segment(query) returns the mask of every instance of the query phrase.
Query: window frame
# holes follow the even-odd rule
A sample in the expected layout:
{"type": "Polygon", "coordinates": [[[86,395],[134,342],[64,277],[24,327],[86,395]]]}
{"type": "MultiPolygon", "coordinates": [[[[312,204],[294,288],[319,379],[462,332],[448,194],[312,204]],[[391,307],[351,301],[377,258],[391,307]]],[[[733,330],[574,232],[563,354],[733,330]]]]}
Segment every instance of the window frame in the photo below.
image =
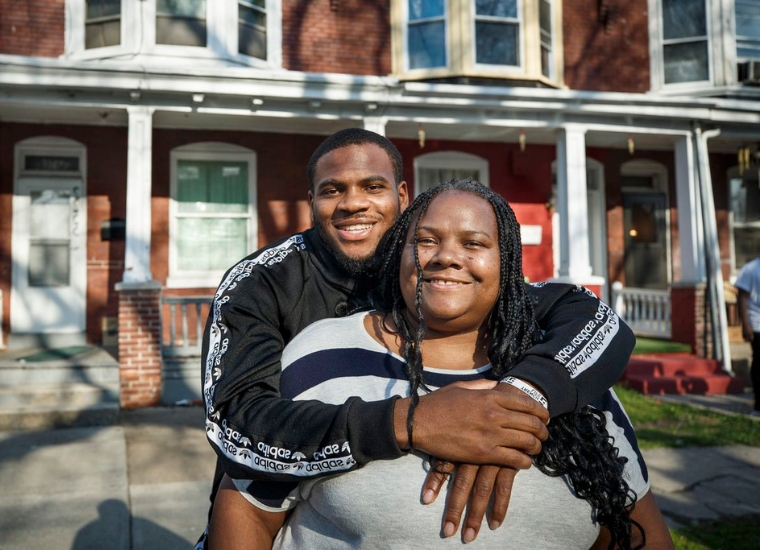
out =
{"type": "Polygon", "coordinates": [[[490,187],[489,163],[487,159],[470,153],[459,151],[445,150],[447,151],[437,151],[420,155],[414,158],[414,197],[418,196],[421,192],[419,183],[420,181],[420,171],[426,169],[455,169],[478,170],[480,174],[478,181],[486,187],[490,187]]]}
{"type": "Polygon", "coordinates": [[[267,30],[267,59],[264,60],[238,52],[238,0],[206,0],[207,43],[205,47],[160,44],[156,44],[156,0],[144,0],[138,1],[122,0],[121,27],[121,45],[99,48],[85,49],[85,28],[86,6],[85,0],[66,0],[65,45],[64,56],[80,60],[102,59],[123,56],[139,56],[141,63],[156,58],[179,58],[175,61],[181,64],[184,58],[186,65],[195,66],[198,59],[213,61],[222,60],[240,65],[267,68],[282,68],[282,0],[266,0],[267,30]],[[133,32],[136,27],[142,32],[133,32]]]}
{"type": "Polygon", "coordinates": [[[410,69],[408,50],[408,0],[391,0],[392,76],[402,80],[419,80],[458,77],[466,77],[537,81],[549,87],[560,88],[564,86],[562,19],[562,2],[551,1],[552,49],[551,79],[544,76],[541,69],[541,35],[539,17],[539,0],[517,0],[519,35],[520,65],[495,65],[476,63],[475,32],[475,0],[444,0],[447,7],[447,66],[428,69],[410,69]]]}
{"type": "Polygon", "coordinates": [[[221,266],[215,270],[179,270],[178,265],[179,255],[177,241],[179,211],[177,197],[178,190],[177,177],[178,160],[225,162],[223,161],[248,162],[248,189],[249,199],[247,216],[233,216],[237,217],[248,217],[248,248],[246,255],[258,249],[257,156],[256,152],[240,146],[218,142],[199,142],[173,149],[170,153],[169,241],[169,263],[166,288],[214,288],[230,265],[221,266]]]}
{"type": "Polygon", "coordinates": [[[515,0],[517,13],[516,18],[496,18],[490,19],[490,16],[477,15],[476,10],[476,2],[473,0],[469,0],[470,14],[470,29],[469,42],[471,61],[473,67],[478,71],[482,71],[487,72],[497,70],[507,73],[519,71],[520,73],[524,72],[526,50],[524,37],[525,15],[522,0],[515,0]],[[477,33],[476,26],[479,20],[498,22],[505,24],[517,24],[517,40],[519,48],[518,64],[514,65],[487,64],[477,62],[477,33]]]}
{"type": "Polygon", "coordinates": [[[677,94],[695,92],[719,86],[729,86],[737,83],[737,68],[734,0],[705,0],[707,25],[708,80],[665,84],[664,79],[664,64],[662,0],[648,0],[650,65],[650,87],[652,91],[677,94]]]}

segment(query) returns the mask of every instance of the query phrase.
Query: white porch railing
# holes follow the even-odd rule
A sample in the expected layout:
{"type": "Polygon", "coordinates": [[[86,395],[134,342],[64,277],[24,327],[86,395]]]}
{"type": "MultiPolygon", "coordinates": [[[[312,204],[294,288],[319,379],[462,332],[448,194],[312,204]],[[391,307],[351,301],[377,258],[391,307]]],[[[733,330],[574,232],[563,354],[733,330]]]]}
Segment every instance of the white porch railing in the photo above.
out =
{"type": "Polygon", "coordinates": [[[636,335],[666,338],[671,338],[671,307],[669,290],[655,290],[631,288],[627,288],[617,281],[612,284],[612,304],[615,311],[630,327],[636,335]]]}
{"type": "Polygon", "coordinates": [[[162,353],[164,357],[191,357],[200,355],[203,332],[210,305],[212,300],[212,296],[163,296],[161,300],[162,304],[162,353]]]}

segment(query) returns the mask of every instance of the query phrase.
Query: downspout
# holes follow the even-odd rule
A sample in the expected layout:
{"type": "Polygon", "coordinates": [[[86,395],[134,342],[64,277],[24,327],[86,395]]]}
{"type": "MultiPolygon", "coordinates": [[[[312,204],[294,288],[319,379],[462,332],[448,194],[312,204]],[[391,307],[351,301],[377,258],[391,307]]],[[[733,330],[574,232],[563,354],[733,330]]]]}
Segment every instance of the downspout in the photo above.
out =
{"type": "Polygon", "coordinates": [[[707,285],[710,298],[710,315],[714,348],[713,354],[715,358],[722,362],[724,370],[733,376],[729,341],[725,300],[723,289],[724,282],[722,274],[715,207],[708,153],[707,140],[720,135],[720,129],[711,129],[703,132],[698,124],[695,129],[698,176],[702,209],[701,214],[704,231],[706,254],[706,269],[708,277],[707,285]]]}

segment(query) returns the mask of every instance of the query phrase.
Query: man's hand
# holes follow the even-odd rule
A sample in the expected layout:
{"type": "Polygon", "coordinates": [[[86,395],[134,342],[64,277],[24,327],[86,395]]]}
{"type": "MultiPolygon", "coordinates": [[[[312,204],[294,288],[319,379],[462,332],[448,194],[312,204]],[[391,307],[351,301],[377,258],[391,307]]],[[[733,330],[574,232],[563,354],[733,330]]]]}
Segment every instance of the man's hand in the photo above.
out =
{"type": "Polygon", "coordinates": [[[489,528],[493,530],[501,526],[506,515],[511,495],[514,478],[518,470],[511,468],[501,468],[494,466],[482,466],[463,464],[456,467],[453,463],[446,461],[435,461],[434,466],[429,473],[423,489],[423,502],[428,505],[436,499],[449,474],[455,472],[449,491],[445,514],[443,519],[442,534],[447,537],[453,536],[457,530],[468,499],[470,504],[462,530],[462,540],[467,543],[472,542],[477,537],[488,506],[493,495],[493,503],[489,519],[489,528]]]}
{"type": "MultiPolygon", "coordinates": [[[[549,418],[548,411],[534,400],[515,388],[495,388],[495,381],[477,381],[456,383],[422,396],[414,413],[413,447],[440,459],[469,464],[491,464],[526,470],[531,464],[530,454],[537,454],[541,449],[541,442],[549,436],[546,426],[549,418]]],[[[394,427],[398,444],[402,448],[409,448],[406,425],[410,398],[397,400],[394,412],[394,427]]]]}

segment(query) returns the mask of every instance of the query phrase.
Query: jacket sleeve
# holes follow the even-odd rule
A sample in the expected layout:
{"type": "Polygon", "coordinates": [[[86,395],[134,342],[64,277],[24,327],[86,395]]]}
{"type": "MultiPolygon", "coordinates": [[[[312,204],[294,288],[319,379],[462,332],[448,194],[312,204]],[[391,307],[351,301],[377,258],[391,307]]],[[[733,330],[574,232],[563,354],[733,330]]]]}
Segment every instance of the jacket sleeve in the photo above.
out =
{"type": "MultiPolygon", "coordinates": [[[[244,261],[229,272],[216,292],[206,325],[202,350],[202,374],[207,436],[226,473],[232,477],[277,481],[293,481],[347,471],[372,460],[401,457],[393,429],[393,399],[376,402],[366,402],[354,397],[339,406],[313,401],[293,401],[279,397],[279,386],[284,339],[280,319],[283,298],[277,299],[273,281],[267,279],[262,268],[246,266],[244,261]]],[[[294,299],[301,293],[295,290],[294,299]]]]}
{"type": "Polygon", "coordinates": [[[624,371],[635,343],[635,338],[629,327],[616,315],[614,311],[585,288],[575,285],[552,283],[541,283],[528,286],[533,300],[536,317],[542,336],[539,342],[527,350],[509,374],[531,383],[543,391],[549,401],[549,410],[552,417],[577,410],[599,397],[618,380],[624,371]]]}

